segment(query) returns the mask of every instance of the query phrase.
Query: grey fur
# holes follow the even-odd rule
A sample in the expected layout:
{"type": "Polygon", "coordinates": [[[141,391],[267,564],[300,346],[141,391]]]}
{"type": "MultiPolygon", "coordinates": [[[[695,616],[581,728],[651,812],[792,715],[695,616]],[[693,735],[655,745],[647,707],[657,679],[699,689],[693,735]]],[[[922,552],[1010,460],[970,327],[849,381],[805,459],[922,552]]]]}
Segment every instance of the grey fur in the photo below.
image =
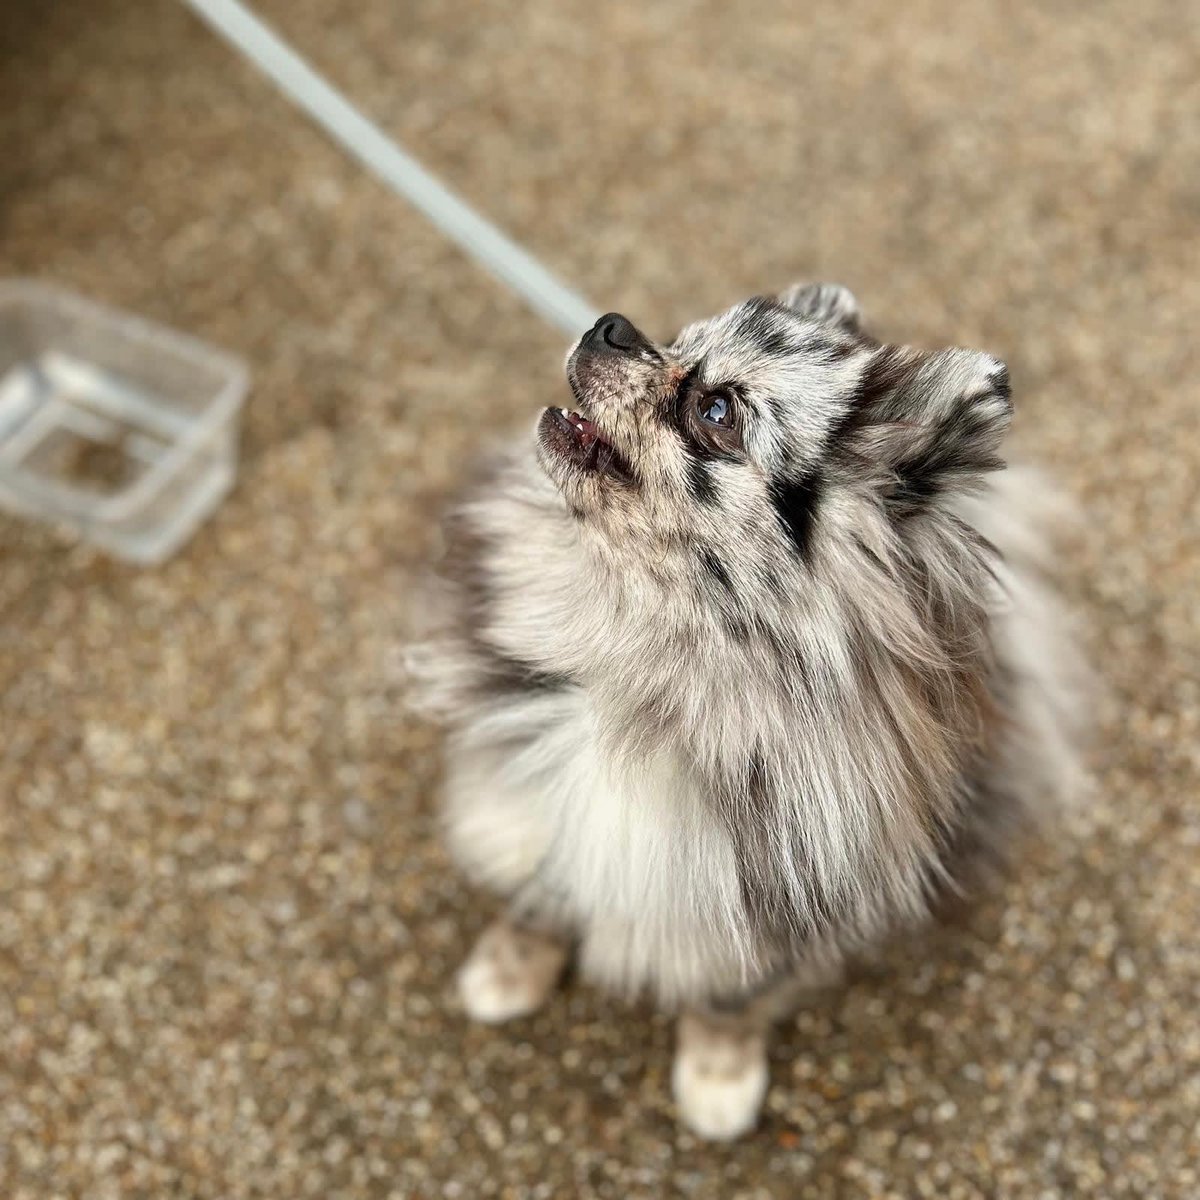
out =
{"type": "Polygon", "coordinates": [[[1046,573],[1048,492],[1031,473],[999,472],[998,452],[1011,416],[1007,372],[989,355],[957,349],[934,353],[882,345],[859,332],[858,306],[844,288],[809,284],[687,327],[673,344],[610,352],[585,338],[567,360],[576,407],[596,423],[631,479],[582,468],[556,451],[546,423],[502,452],[457,509],[431,633],[417,655],[424,706],[449,722],[445,806],[450,847],[469,875],[506,896],[512,913],[576,940],[583,974],[625,994],[648,990],[664,1005],[725,1002],[808,965],[816,971],[928,914],[942,891],[965,887],[979,865],[1002,855],[1017,828],[1064,793],[1076,773],[1077,667],[1046,573]],[[696,416],[718,392],[741,414],[737,437],[696,416]]]}

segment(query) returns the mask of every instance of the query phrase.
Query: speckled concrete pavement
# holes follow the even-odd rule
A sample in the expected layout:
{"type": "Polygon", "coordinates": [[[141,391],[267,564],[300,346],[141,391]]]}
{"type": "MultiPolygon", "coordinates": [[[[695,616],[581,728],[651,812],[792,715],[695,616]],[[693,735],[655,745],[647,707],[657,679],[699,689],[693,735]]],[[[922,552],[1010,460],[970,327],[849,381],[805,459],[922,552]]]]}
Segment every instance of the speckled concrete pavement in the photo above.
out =
{"type": "Polygon", "coordinates": [[[1097,797],[1031,856],[1008,889],[953,926],[905,946],[800,1017],[780,1041],[762,1131],[732,1148],[703,1147],[676,1128],[667,1094],[669,1025],[574,986],[539,1017],[498,1032],[466,1027],[452,1005],[451,971],[489,911],[454,878],[435,839],[436,736],[404,716],[395,658],[409,580],[433,542],[429,516],[473,448],[558,395],[562,343],[305,123],[261,80],[170,0],[11,0],[0,11],[0,273],[38,273],[239,350],[255,368],[239,488],[185,552],[160,570],[132,570],[29,524],[0,520],[0,1194],[18,1200],[64,1197],[868,1197],[1193,1197],[1200,1193],[1200,548],[1197,527],[1200,436],[1200,10],[1186,2],[992,5],[854,0],[793,14],[773,3],[447,5],[270,0],[262,10],[409,146],[582,290],[661,333],[739,297],[809,275],[850,283],[889,336],[984,346],[1011,361],[1024,450],[1051,465],[1083,501],[1086,537],[1065,570],[1115,707],[1096,754],[1097,797]]]}

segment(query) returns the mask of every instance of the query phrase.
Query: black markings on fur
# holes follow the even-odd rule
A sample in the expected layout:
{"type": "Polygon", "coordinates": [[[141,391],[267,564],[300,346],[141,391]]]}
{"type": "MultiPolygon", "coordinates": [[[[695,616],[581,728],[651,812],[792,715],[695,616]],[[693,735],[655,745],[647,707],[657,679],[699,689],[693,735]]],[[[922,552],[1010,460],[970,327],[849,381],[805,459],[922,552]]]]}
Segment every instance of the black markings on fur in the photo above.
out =
{"type": "Polygon", "coordinates": [[[766,587],[775,598],[781,600],[785,598],[787,594],[784,582],[777,571],[767,569],[763,574],[763,581],[766,587]]]}
{"type": "Polygon", "coordinates": [[[938,420],[936,432],[923,440],[911,452],[900,457],[894,466],[896,482],[887,498],[897,512],[912,511],[926,506],[948,487],[982,473],[1003,468],[1003,462],[991,449],[993,442],[994,415],[986,411],[977,398],[964,396],[956,399],[950,409],[938,420]]]}
{"type": "Polygon", "coordinates": [[[795,951],[826,932],[846,913],[847,896],[831,894],[823,884],[802,828],[784,816],[794,802],[777,794],[777,785],[762,755],[755,752],[745,764],[744,772],[723,797],[722,812],[734,842],[743,902],[758,939],[781,950],[795,951]],[[777,864],[781,851],[791,859],[790,870],[782,872],[777,864]],[[800,882],[801,891],[797,895],[785,885],[785,877],[800,882]]]}
{"type": "MultiPolygon", "coordinates": [[[[829,894],[821,882],[808,842],[799,826],[793,826],[789,849],[794,863],[798,863],[797,877],[804,881],[804,896],[781,896],[779,887],[758,879],[757,887],[760,917],[765,918],[768,926],[775,925],[775,936],[783,935],[791,944],[802,943],[830,928],[846,905],[829,894]]],[[[768,834],[770,820],[779,807],[774,798],[774,785],[761,758],[756,756],[750,760],[746,786],[751,811],[767,825],[762,832],[768,834]]],[[[755,874],[761,874],[761,861],[755,874]]]]}
{"type": "Polygon", "coordinates": [[[992,378],[994,392],[1005,402],[1005,406],[1011,411],[1012,406],[1011,397],[1011,382],[1007,366],[1002,366],[992,378]]]}
{"type": "Polygon", "coordinates": [[[707,507],[713,507],[718,502],[718,490],[709,463],[700,457],[689,456],[686,466],[688,488],[696,502],[707,507]]]}
{"type": "Polygon", "coordinates": [[[829,363],[840,361],[856,351],[876,344],[873,339],[859,333],[854,326],[830,320],[819,314],[799,313],[823,324],[816,326],[801,326],[796,324],[787,306],[769,297],[757,297],[744,305],[733,331],[734,336],[766,356],[775,358],[801,354],[829,363]]]}
{"type": "Polygon", "coordinates": [[[760,755],[754,754],[747,763],[745,777],[734,782],[724,815],[734,840],[735,853],[738,865],[739,885],[744,905],[753,923],[761,929],[774,929],[786,920],[787,902],[779,893],[779,886],[774,874],[769,842],[774,821],[774,812],[764,763],[760,755]]]}
{"type": "Polygon", "coordinates": [[[751,339],[757,349],[764,355],[770,357],[781,357],[799,349],[791,332],[782,328],[777,324],[755,325],[751,339]]]}
{"type": "Polygon", "coordinates": [[[725,613],[723,617],[723,623],[727,632],[732,639],[740,644],[745,645],[750,640],[750,627],[739,617],[725,613]]]}
{"type": "MultiPolygon", "coordinates": [[[[933,402],[934,381],[917,382],[916,376],[927,360],[897,347],[883,347],[872,358],[842,418],[832,427],[828,443],[832,452],[853,455],[855,435],[871,426],[892,427],[889,436],[878,445],[893,480],[883,497],[893,517],[903,517],[928,507],[941,493],[976,475],[1001,468],[1004,462],[995,455],[995,409],[983,404],[981,396],[960,396],[947,406],[933,402]]],[[[1007,371],[999,371],[994,379],[994,391],[1008,405],[1009,384],[1007,371]]]]}
{"type": "Polygon", "coordinates": [[[733,335],[745,341],[766,356],[777,357],[791,353],[801,348],[792,330],[782,318],[785,309],[775,300],[768,297],[757,297],[743,304],[733,335]]]}
{"type": "Polygon", "coordinates": [[[895,420],[900,415],[885,411],[885,406],[914,374],[916,366],[911,357],[897,347],[884,347],[871,359],[860,380],[857,391],[851,396],[846,412],[830,431],[828,444],[836,450],[842,446],[846,439],[865,426],[883,420],[895,420]]]}
{"type": "Polygon", "coordinates": [[[736,609],[738,597],[733,580],[716,554],[708,548],[703,548],[698,553],[699,562],[704,573],[719,586],[719,593],[717,599],[722,624],[731,639],[743,645],[749,641],[751,628],[736,609]]]}
{"type": "Polygon", "coordinates": [[[862,538],[855,534],[852,540],[859,552],[878,570],[890,576],[887,566],[877,553],[868,546],[862,538]]]}
{"type": "Polygon", "coordinates": [[[800,558],[807,558],[810,552],[813,532],[822,494],[822,482],[818,473],[814,471],[796,480],[772,480],[769,486],[769,494],[781,526],[792,542],[800,558]]]}
{"type": "Polygon", "coordinates": [[[831,363],[843,360],[848,357],[856,350],[860,348],[861,343],[848,339],[831,339],[822,337],[811,341],[806,348],[823,358],[827,362],[831,363]]]}
{"type": "Polygon", "coordinates": [[[710,549],[706,548],[700,551],[699,557],[704,570],[731,596],[735,595],[733,581],[717,556],[710,549]]]}
{"type": "Polygon", "coordinates": [[[890,347],[882,350],[874,356],[863,375],[854,406],[866,414],[894,419],[915,414],[911,411],[905,412],[904,399],[920,363],[900,347],[890,347]]]}

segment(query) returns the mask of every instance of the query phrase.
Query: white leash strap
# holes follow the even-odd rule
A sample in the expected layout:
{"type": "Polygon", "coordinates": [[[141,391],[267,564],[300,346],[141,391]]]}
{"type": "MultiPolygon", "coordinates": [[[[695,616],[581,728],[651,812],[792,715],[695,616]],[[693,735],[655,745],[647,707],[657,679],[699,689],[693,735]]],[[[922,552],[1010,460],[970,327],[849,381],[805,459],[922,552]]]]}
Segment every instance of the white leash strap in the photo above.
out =
{"type": "Polygon", "coordinates": [[[587,301],[563,284],[529,254],[447,188],[327,82],[239,0],[186,0],[190,7],[255,64],[347,150],[421,212],[447,236],[525,300],[540,316],[574,337],[593,324],[599,313],[587,301]]]}

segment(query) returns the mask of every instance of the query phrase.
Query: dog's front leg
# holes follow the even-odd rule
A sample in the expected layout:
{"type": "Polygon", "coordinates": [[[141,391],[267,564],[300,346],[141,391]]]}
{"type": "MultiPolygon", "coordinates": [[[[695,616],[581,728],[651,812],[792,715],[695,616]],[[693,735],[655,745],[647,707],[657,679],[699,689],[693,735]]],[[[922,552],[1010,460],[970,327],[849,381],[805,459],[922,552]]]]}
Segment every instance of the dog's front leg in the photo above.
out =
{"type": "Polygon", "coordinates": [[[496,1024],[528,1015],[542,1006],[557,984],[567,960],[569,947],[565,940],[547,932],[520,925],[509,917],[501,917],[492,923],[480,937],[458,973],[458,992],[469,1016],[478,1021],[496,1024]]]}
{"type": "Polygon", "coordinates": [[[757,1122],[768,1084],[767,1039],[771,1022],[753,1005],[738,1011],[686,1010],[677,1021],[677,1040],[672,1073],[673,1092],[681,1120],[700,1136],[715,1140],[730,1140],[752,1130],[757,1122]]]}
{"type": "Polygon", "coordinates": [[[681,1119],[696,1133],[713,1140],[730,1140],[748,1132],[756,1125],[768,1087],[768,1040],[774,1025],[790,1017],[806,998],[843,982],[844,965],[840,956],[826,948],[767,981],[732,1003],[685,1010],[678,1020],[676,1050],[672,1075],[673,1091],[681,1119]]]}

